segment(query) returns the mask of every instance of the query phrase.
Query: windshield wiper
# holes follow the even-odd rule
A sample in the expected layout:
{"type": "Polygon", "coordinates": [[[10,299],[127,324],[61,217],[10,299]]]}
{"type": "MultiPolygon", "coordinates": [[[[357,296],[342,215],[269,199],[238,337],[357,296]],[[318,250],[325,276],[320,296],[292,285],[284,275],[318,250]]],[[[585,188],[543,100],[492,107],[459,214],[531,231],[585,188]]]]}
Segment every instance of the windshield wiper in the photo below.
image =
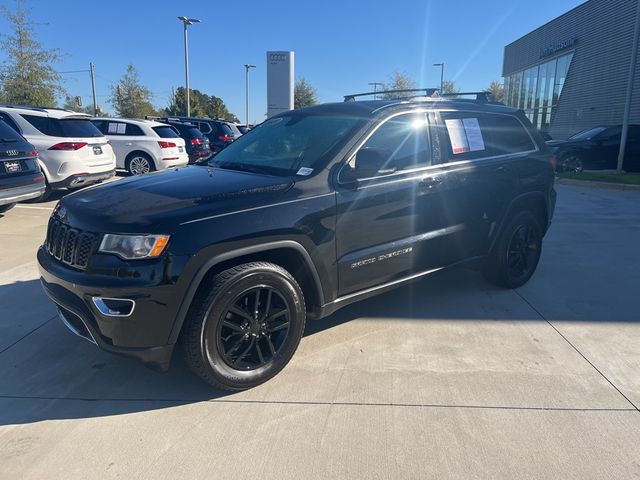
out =
{"type": "Polygon", "coordinates": [[[1,138],[0,141],[5,143],[14,142],[18,141],[18,139],[16,138],[1,138]]]}
{"type": "Polygon", "coordinates": [[[268,174],[263,170],[258,167],[237,163],[229,163],[225,164],[212,162],[212,166],[223,169],[233,170],[246,172],[260,174],[268,174]]]}

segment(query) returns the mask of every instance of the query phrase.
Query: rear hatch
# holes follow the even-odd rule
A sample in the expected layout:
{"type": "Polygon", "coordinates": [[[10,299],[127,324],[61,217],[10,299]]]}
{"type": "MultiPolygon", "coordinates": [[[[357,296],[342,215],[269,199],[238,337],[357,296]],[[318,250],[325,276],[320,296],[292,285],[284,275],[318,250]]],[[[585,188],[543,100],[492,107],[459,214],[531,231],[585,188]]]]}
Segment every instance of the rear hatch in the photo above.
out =
{"type": "Polygon", "coordinates": [[[168,125],[151,127],[160,138],[162,140],[158,142],[162,150],[162,155],[164,160],[176,158],[186,155],[185,142],[174,128],[168,125]]]}
{"type": "Polygon", "coordinates": [[[26,141],[22,136],[0,120],[0,178],[7,178],[33,174],[39,172],[39,168],[36,160],[38,153],[31,144],[26,141]]]}

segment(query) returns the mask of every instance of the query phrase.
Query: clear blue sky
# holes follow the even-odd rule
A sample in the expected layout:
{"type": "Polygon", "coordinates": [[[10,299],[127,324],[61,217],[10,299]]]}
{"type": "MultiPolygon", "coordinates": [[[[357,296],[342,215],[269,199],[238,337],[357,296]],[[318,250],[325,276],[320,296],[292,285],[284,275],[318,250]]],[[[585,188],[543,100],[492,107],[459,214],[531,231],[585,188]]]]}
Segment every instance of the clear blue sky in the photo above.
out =
{"type": "MultiPolygon", "coordinates": [[[[296,77],[305,77],[317,90],[320,102],[339,101],[345,93],[368,91],[368,82],[385,82],[394,70],[403,71],[424,87],[438,86],[440,71],[433,63],[445,61],[445,77],[454,80],[457,86],[467,91],[482,89],[494,79],[500,79],[504,46],[583,2],[579,0],[446,0],[352,1],[266,0],[223,1],[211,0],[167,1],[109,0],[105,2],[82,0],[28,0],[33,20],[39,23],[37,37],[46,47],[60,49],[65,57],[57,67],[59,71],[88,69],[89,61],[96,67],[98,102],[107,112],[113,109],[108,103],[109,89],[123,74],[128,63],[133,63],[139,71],[141,82],[153,91],[155,106],[166,107],[172,88],[184,84],[184,67],[182,25],[176,17],[181,15],[199,18],[203,22],[189,29],[191,87],[221,97],[231,111],[244,121],[244,63],[257,65],[251,72],[251,122],[262,121],[266,112],[266,50],[292,50],[296,52],[296,77]]],[[[81,95],[85,104],[91,103],[91,88],[88,74],[64,74],[66,88],[73,95],[81,95]]],[[[0,32],[7,32],[7,22],[3,17],[0,21],[0,32]]],[[[14,8],[14,0],[0,0],[0,4],[14,8]]]]}

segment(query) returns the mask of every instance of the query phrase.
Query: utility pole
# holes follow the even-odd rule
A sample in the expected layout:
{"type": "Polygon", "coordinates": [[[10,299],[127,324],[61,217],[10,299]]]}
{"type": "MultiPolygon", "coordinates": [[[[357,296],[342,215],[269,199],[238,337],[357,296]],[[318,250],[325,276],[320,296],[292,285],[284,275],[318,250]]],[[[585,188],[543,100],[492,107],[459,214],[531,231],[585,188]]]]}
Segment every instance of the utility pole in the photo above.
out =
{"type": "Polygon", "coordinates": [[[636,17],[633,38],[632,50],[629,71],[629,75],[625,103],[625,107],[623,117],[621,137],[617,165],[617,173],[621,175],[622,171],[628,134],[629,121],[636,66],[636,62],[638,51],[638,42],[640,34],[640,0],[637,0],[637,6],[636,17]]]}
{"type": "Polygon", "coordinates": [[[90,66],[90,74],[92,87],[93,103],[93,112],[95,118],[97,115],[97,106],[96,93],[95,78],[94,65],[91,61],[90,66]]]}
{"type": "Polygon", "coordinates": [[[252,68],[256,68],[256,66],[251,64],[246,64],[244,65],[246,72],[245,78],[246,94],[246,127],[249,128],[249,69],[252,68]]]}
{"type": "Polygon", "coordinates": [[[187,117],[190,117],[190,98],[189,75],[189,70],[188,47],[188,38],[187,27],[196,23],[200,23],[200,20],[193,18],[189,18],[182,16],[177,18],[182,21],[184,25],[184,43],[185,65],[185,72],[186,94],[186,101],[187,117]]]}
{"type": "Polygon", "coordinates": [[[379,82],[369,82],[368,85],[373,85],[374,87],[374,100],[377,99],[377,94],[376,96],[377,90],[377,86],[383,86],[383,83],[379,82]]]}

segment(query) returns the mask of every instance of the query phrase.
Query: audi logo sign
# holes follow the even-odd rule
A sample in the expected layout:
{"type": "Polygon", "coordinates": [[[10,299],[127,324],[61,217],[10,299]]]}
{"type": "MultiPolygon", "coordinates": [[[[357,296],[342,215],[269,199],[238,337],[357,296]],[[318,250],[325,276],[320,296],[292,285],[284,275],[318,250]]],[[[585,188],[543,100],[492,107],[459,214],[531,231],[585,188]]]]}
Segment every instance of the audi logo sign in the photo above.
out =
{"type": "Polygon", "coordinates": [[[269,60],[272,61],[286,61],[288,56],[286,53],[270,53],[269,56],[269,60]]]}
{"type": "Polygon", "coordinates": [[[6,150],[5,153],[8,156],[17,156],[19,152],[16,150],[6,150]]]}

